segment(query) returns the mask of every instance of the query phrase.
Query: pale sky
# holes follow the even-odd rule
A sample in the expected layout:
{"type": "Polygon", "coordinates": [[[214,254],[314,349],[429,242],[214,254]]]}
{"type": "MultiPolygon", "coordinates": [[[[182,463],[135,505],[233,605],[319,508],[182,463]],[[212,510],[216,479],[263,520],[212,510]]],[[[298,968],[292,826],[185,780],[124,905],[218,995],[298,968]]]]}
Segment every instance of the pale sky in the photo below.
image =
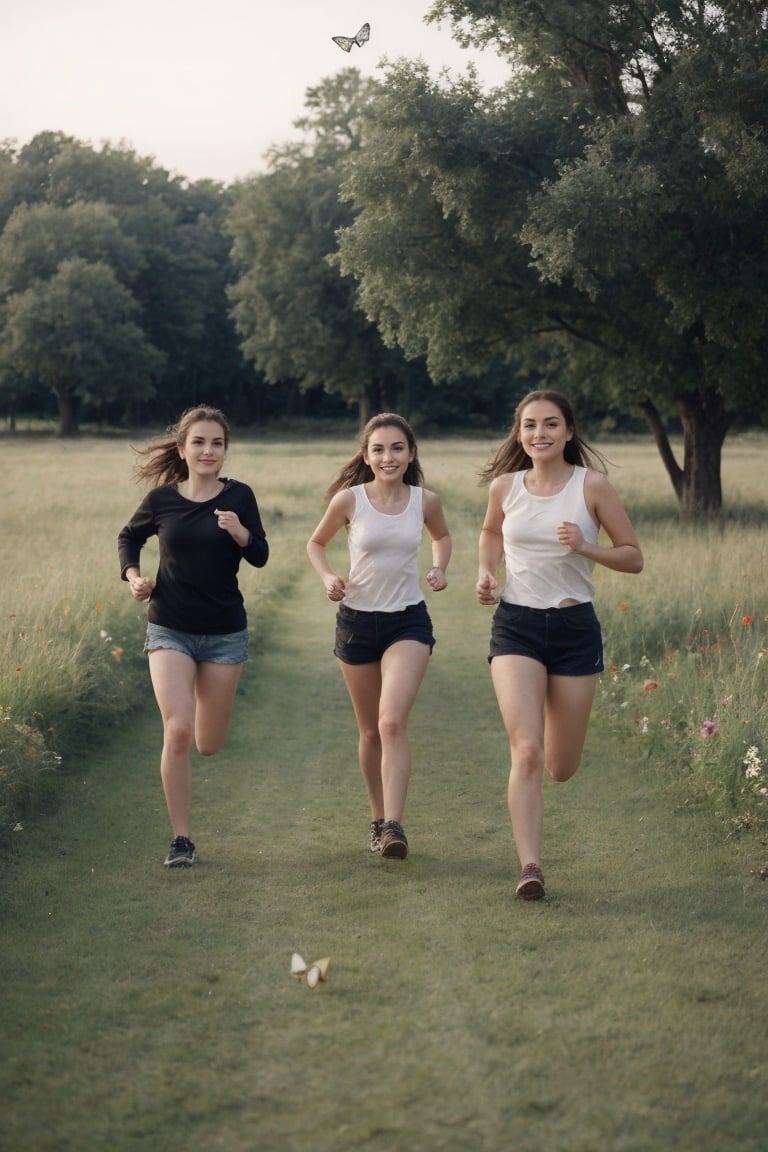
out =
{"type": "Polygon", "coordinates": [[[42,130],[60,131],[98,147],[104,141],[127,145],[173,173],[195,180],[209,178],[228,183],[263,169],[266,149],[296,137],[292,122],[303,113],[305,90],[351,64],[367,75],[380,75],[381,58],[422,57],[435,75],[444,67],[459,75],[473,59],[485,84],[502,84],[507,68],[493,53],[465,52],[453,41],[448,27],[423,24],[430,0],[208,0],[0,0],[0,140],[14,140],[21,146],[42,130]],[[370,42],[347,55],[330,40],[333,35],[353,36],[365,21],[371,24],[370,42]]]}

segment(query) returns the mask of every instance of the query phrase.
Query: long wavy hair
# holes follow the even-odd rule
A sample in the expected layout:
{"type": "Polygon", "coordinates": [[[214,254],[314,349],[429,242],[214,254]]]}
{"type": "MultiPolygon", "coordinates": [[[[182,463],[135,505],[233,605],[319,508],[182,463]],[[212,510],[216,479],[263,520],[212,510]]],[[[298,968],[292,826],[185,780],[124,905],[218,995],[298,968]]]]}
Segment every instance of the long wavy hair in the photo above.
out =
{"type": "Polygon", "coordinates": [[[408,422],[398,414],[386,412],[372,417],[366,424],[360,434],[358,451],[350,461],[342,467],[330,486],[326,495],[328,500],[339,491],[350,487],[368,482],[374,479],[374,472],[365,461],[364,456],[367,452],[370,439],[374,432],[385,427],[395,427],[403,433],[414,456],[403,476],[404,483],[413,486],[423,486],[424,480],[422,469],[418,457],[417,445],[414,433],[408,422]]]}
{"type": "Polygon", "coordinates": [[[189,474],[187,463],[179,454],[179,448],[184,446],[191,426],[200,421],[210,421],[218,424],[222,429],[226,451],[229,445],[230,429],[227,419],[219,409],[206,405],[199,405],[186,410],[175,425],[169,428],[166,436],[154,441],[142,448],[132,448],[138,458],[135,469],[137,479],[151,482],[155,486],[166,484],[175,485],[187,479],[189,474]]]}
{"type": "Polygon", "coordinates": [[[498,476],[517,471],[523,471],[532,467],[532,460],[525,451],[520,440],[522,416],[526,407],[534,401],[548,401],[557,406],[562,414],[567,428],[572,431],[572,438],[565,444],[564,457],[567,463],[594,468],[607,473],[606,459],[595,449],[590,447],[577,433],[575,414],[571,402],[564,394],[552,389],[530,391],[517,405],[513,424],[509,434],[480,473],[481,483],[487,483],[498,476]]]}

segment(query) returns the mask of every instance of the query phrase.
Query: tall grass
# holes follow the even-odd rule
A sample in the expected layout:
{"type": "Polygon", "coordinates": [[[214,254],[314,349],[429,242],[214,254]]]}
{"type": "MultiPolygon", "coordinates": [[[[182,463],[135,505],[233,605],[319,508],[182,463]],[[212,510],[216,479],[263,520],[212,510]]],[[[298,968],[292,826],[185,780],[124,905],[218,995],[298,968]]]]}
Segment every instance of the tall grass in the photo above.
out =
{"type": "Polygon", "coordinates": [[[115,540],[117,530],[126,517],[133,494],[128,487],[131,459],[127,446],[90,441],[66,445],[53,440],[4,440],[9,481],[3,516],[5,546],[0,557],[1,614],[0,623],[0,837],[13,829],[31,807],[50,792],[52,770],[72,767],[133,708],[144,670],[141,654],[142,620],[118,585],[115,540]]]}
{"type": "MultiPolygon", "coordinates": [[[[723,475],[727,514],[717,521],[699,527],[682,522],[654,447],[646,441],[600,445],[615,466],[610,473],[638,529],[646,558],[645,573],[635,578],[596,568],[598,609],[604,628],[607,667],[597,707],[682,790],[708,795],[732,829],[763,829],[768,822],[768,599],[766,587],[768,481],[764,465],[766,437],[732,437],[725,451],[723,475]]],[[[3,513],[5,547],[0,555],[0,837],[12,830],[60,771],[78,763],[82,754],[109,734],[146,694],[146,666],[141,652],[146,611],[132,601],[118,577],[115,537],[144,492],[131,483],[133,458],[127,441],[92,439],[73,444],[19,437],[4,440],[9,488],[3,513]]],[[[284,593],[295,567],[307,564],[303,549],[296,546],[319,518],[329,477],[354,449],[349,439],[274,442],[236,441],[226,471],[254,486],[273,546],[273,559],[263,575],[244,569],[242,577],[256,653],[260,632],[268,626],[270,598],[284,593]]],[[[441,492],[459,558],[474,556],[487,493],[477,484],[477,472],[490,453],[488,439],[422,441],[420,452],[429,486],[441,492]]],[[[344,563],[344,541],[339,542],[339,563],[344,563]]],[[[151,569],[152,543],[144,567],[151,569]]]]}
{"type": "Polygon", "coordinates": [[[607,667],[600,694],[601,706],[635,746],[691,798],[707,795],[733,831],[768,827],[768,537],[768,484],[764,467],[765,439],[742,436],[731,441],[725,454],[723,476],[727,507],[722,518],[698,526],[681,522],[668,501],[664,507],[664,476],[636,446],[626,452],[610,450],[622,466],[612,476],[633,513],[646,556],[645,571],[637,582],[602,569],[596,572],[607,667]]]}
{"type": "Polygon", "coordinates": [[[727,531],[715,540],[722,554],[729,553],[734,569],[718,578],[706,578],[713,549],[708,532],[688,541],[686,555],[664,549],[663,536],[654,536],[659,568],[676,569],[677,599],[670,602],[664,582],[640,603],[634,596],[620,601],[617,588],[604,613],[610,666],[602,687],[602,702],[616,724],[626,725],[628,738],[641,740],[650,759],[667,767],[677,780],[711,795],[734,829],[766,824],[768,771],[768,640],[766,634],[766,602],[758,587],[766,566],[766,544],[764,531],[727,531]]]}

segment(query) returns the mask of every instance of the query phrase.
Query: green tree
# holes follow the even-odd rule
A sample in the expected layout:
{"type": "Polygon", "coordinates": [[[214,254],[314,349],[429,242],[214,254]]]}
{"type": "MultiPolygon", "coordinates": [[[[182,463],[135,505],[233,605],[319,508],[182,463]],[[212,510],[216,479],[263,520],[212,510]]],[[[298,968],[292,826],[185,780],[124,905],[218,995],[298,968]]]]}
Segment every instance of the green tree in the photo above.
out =
{"type": "Polygon", "coordinates": [[[50,278],[64,259],[78,257],[88,262],[103,262],[113,267],[119,280],[127,286],[134,281],[143,263],[142,255],[135,241],[124,234],[112,209],[108,204],[78,202],[65,209],[45,202],[30,206],[24,202],[12,212],[0,236],[0,291],[7,293],[23,291],[37,280],[50,278]]]}
{"type": "Polygon", "coordinates": [[[77,202],[65,209],[46,203],[22,204],[12,212],[0,237],[0,298],[3,302],[0,330],[0,376],[4,377],[6,396],[32,395],[42,388],[53,392],[59,403],[59,434],[64,436],[76,433],[75,400],[87,401],[97,406],[119,394],[121,384],[144,396],[153,390],[146,368],[160,369],[163,358],[148,346],[138,325],[140,310],[129,289],[143,261],[135,242],[124,235],[108,205],[77,202]],[[119,353],[126,361],[108,368],[108,357],[119,353]],[[112,318],[116,331],[109,331],[106,323],[112,318]]]}
{"type": "Polygon", "coordinates": [[[339,238],[341,271],[358,279],[365,313],[410,355],[427,355],[432,377],[481,370],[531,340],[550,348],[563,387],[646,416],[684,513],[713,512],[721,507],[720,461],[723,441],[737,414],[767,410],[759,369],[768,354],[765,215],[768,166],[768,41],[766,0],[735,0],[727,4],[585,0],[438,0],[431,17],[453,21],[455,34],[467,42],[492,43],[510,58],[510,81],[504,89],[484,95],[471,75],[449,86],[417,64],[396,64],[366,114],[365,144],[344,184],[355,214],[339,238]],[[678,415],[685,433],[682,465],[675,458],[665,427],[668,416],[678,415]]]}
{"type": "MultiPolygon", "coordinates": [[[[186,182],[125,148],[105,144],[99,150],[60,133],[42,132],[21,148],[0,145],[0,248],[5,250],[6,265],[17,259],[15,275],[31,275],[44,257],[46,238],[55,232],[48,257],[54,261],[79,254],[86,260],[103,260],[129,289],[141,309],[136,318],[149,342],[163,354],[164,365],[157,374],[155,396],[148,407],[144,390],[128,390],[97,410],[111,419],[173,419],[181,407],[204,399],[227,407],[232,401],[247,419],[248,392],[259,385],[240,352],[225,290],[231,277],[230,242],[220,228],[229,203],[228,191],[213,181],[186,182]],[[97,219],[100,226],[97,250],[94,230],[97,219]]],[[[18,393],[18,382],[7,377],[3,393],[10,403],[18,393]]],[[[0,287],[0,301],[9,284],[0,287]]]]}
{"type": "Polygon", "coordinates": [[[112,268],[101,262],[90,263],[79,257],[64,258],[50,278],[34,280],[27,289],[10,295],[6,303],[0,355],[0,365],[30,380],[38,381],[54,393],[59,403],[59,435],[71,436],[77,433],[76,400],[98,407],[129,389],[136,395],[149,395],[153,390],[152,376],[162,368],[162,355],[148,343],[138,321],[140,308],[128,289],[119,282],[112,268]]]}
{"type": "Polygon", "coordinates": [[[330,265],[328,257],[335,252],[337,231],[352,221],[351,209],[338,199],[341,180],[360,148],[360,118],[363,107],[373,99],[377,86],[353,69],[346,69],[307,92],[308,116],[297,123],[306,133],[305,142],[272,150],[268,172],[237,186],[227,228],[233,238],[233,256],[241,272],[230,292],[243,350],[272,384],[296,380],[305,391],[321,386],[357,406],[363,419],[371,408],[390,407],[408,376],[415,374],[399,350],[386,349],[375,325],[360,311],[356,282],[330,265]]]}

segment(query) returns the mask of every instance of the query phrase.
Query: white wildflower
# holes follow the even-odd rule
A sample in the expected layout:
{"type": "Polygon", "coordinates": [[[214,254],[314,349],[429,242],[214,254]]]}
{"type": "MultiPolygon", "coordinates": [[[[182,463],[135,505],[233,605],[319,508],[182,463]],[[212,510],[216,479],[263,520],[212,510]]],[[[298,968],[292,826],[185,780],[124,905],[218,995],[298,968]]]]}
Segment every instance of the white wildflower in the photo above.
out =
{"type": "Polygon", "coordinates": [[[745,778],[753,780],[760,776],[762,768],[762,761],[759,755],[759,750],[757,746],[749,746],[743,760],[745,768],[745,778]]]}

